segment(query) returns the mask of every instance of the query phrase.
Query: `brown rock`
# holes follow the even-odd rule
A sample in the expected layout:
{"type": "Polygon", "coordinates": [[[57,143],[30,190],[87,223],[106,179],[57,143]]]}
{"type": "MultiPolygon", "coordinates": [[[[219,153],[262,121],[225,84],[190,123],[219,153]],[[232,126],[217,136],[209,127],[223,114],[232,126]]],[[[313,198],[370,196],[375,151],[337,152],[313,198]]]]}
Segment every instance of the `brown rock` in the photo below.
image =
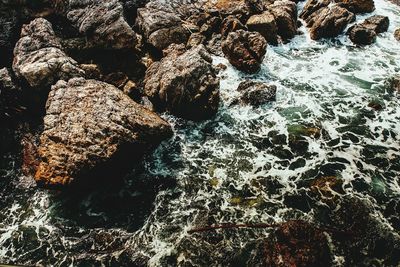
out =
{"type": "Polygon", "coordinates": [[[341,6],[356,14],[361,13],[369,13],[375,10],[374,0],[334,0],[341,6]]]}
{"type": "Polygon", "coordinates": [[[278,42],[278,37],[277,35],[278,31],[278,27],[274,16],[270,11],[266,11],[261,14],[251,16],[248,20],[246,24],[246,25],[250,31],[254,31],[258,32],[271,44],[277,44],[278,42]]]}
{"type": "Polygon", "coordinates": [[[238,69],[245,72],[250,73],[254,73],[259,71],[262,61],[266,53],[267,43],[264,37],[260,34],[256,32],[249,32],[242,30],[237,31],[229,33],[226,39],[222,44],[222,50],[224,54],[232,65],[238,69]]]}
{"type": "Polygon", "coordinates": [[[268,6],[268,8],[275,18],[276,22],[278,35],[285,41],[286,41],[294,37],[297,33],[297,7],[295,3],[291,1],[285,0],[280,1],[275,1],[272,5],[268,6]]]}
{"type": "Polygon", "coordinates": [[[40,162],[35,175],[35,179],[39,185],[47,187],[61,187],[80,182],[89,181],[88,178],[102,176],[105,170],[113,170],[113,177],[122,170],[118,168],[107,168],[114,165],[126,167],[126,163],[140,156],[149,148],[157,145],[172,134],[170,126],[157,115],[134,102],[121,91],[109,84],[93,80],[86,80],[82,78],[76,78],[68,81],[60,81],[53,86],[48,99],[44,121],[44,130],[40,138],[39,154],[40,162]]]}
{"type": "Polygon", "coordinates": [[[246,29],[246,27],[242,24],[240,20],[234,16],[227,16],[223,21],[221,25],[221,32],[222,36],[226,37],[230,32],[233,32],[242,29],[246,29]]]}
{"type": "Polygon", "coordinates": [[[165,57],[161,61],[153,63],[147,71],[144,82],[144,92],[159,109],[165,109],[171,113],[181,117],[193,120],[199,120],[206,119],[212,116],[217,112],[219,103],[219,80],[217,77],[217,71],[212,65],[212,58],[203,45],[197,46],[185,52],[184,46],[172,45],[164,52],[165,57]]]}
{"type": "Polygon", "coordinates": [[[361,23],[353,26],[349,29],[347,33],[352,41],[354,43],[364,45],[372,44],[375,41],[377,34],[387,31],[389,26],[389,18],[382,16],[372,16],[361,23]]]}
{"type": "Polygon", "coordinates": [[[395,30],[394,35],[395,39],[398,41],[400,41],[400,28],[399,28],[395,30]]]}
{"type": "Polygon", "coordinates": [[[241,82],[238,87],[237,90],[242,93],[242,95],[239,100],[243,104],[249,104],[253,106],[258,106],[267,103],[276,99],[276,92],[277,88],[275,85],[265,84],[265,83],[248,80],[247,81],[241,82]]]}

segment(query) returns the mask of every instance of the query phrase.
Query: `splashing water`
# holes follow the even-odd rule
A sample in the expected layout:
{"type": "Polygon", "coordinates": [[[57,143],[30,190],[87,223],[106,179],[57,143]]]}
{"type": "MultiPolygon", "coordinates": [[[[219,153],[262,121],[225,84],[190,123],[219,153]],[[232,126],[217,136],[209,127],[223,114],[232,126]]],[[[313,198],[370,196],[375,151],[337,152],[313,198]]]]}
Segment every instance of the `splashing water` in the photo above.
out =
{"type": "MultiPolygon", "coordinates": [[[[291,219],[316,220],[319,200],[310,194],[309,183],[321,177],[335,177],[341,181],[342,192],[331,192],[340,195],[353,195],[372,203],[376,217],[396,234],[400,232],[399,214],[387,212],[387,205],[400,197],[400,100],[388,89],[387,80],[400,71],[400,46],[393,36],[394,30],[400,26],[400,8],[382,0],[376,0],[376,14],[388,16],[391,22],[388,32],[380,35],[374,45],[356,48],[345,35],[331,41],[311,41],[305,27],[300,29],[303,33],[287,44],[269,48],[261,71],[255,75],[246,75],[236,70],[223,58],[215,57],[213,64],[224,63],[229,67],[220,73],[222,105],[215,119],[200,123],[188,122],[164,115],[174,128],[176,136],[163,144],[115,188],[101,190],[90,195],[67,197],[32,187],[28,177],[21,175],[12,156],[2,159],[0,189],[0,262],[70,266],[81,265],[129,266],[136,265],[165,266],[189,266],[226,265],[235,254],[249,242],[267,237],[269,229],[217,231],[203,235],[187,233],[190,229],[206,225],[225,223],[280,223],[291,219]],[[231,104],[238,95],[236,88],[245,78],[275,84],[278,89],[276,102],[256,108],[231,104]],[[175,180],[174,186],[165,186],[166,181],[175,180]],[[380,110],[370,109],[371,104],[381,106],[380,110]]],[[[338,251],[334,263],[340,267],[347,261],[338,251]]],[[[358,23],[370,15],[356,17],[358,23]]]]}

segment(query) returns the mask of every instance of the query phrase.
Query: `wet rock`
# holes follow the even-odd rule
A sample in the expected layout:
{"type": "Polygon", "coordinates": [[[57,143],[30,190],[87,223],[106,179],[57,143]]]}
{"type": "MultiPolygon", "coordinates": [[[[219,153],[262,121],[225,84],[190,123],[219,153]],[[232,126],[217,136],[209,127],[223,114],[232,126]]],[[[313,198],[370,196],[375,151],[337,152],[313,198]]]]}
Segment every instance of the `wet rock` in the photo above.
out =
{"type": "Polygon", "coordinates": [[[390,84],[391,90],[393,90],[395,92],[400,93],[400,75],[396,75],[391,79],[390,84]]]}
{"type": "Polygon", "coordinates": [[[297,33],[297,7],[295,3],[287,0],[281,1],[275,1],[272,5],[268,6],[268,8],[275,18],[276,22],[278,35],[285,41],[286,41],[294,37],[297,33]]]}
{"type": "Polygon", "coordinates": [[[67,80],[73,77],[84,76],[84,71],[79,68],[77,62],[64,53],[60,42],[55,36],[51,23],[41,17],[32,21],[30,24],[24,25],[21,34],[21,39],[18,41],[14,50],[14,56],[13,69],[17,77],[25,79],[31,87],[49,86],[60,80],[67,80]]]}
{"type": "Polygon", "coordinates": [[[354,44],[366,45],[371,44],[375,41],[377,34],[382,33],[388,30],[389,24],[389,18],[384,16],[376,16],[378,15],[370,17],[363,22],[355,25],[350,28],[347,33],[354,44]]]}
{"type": "Polygon", "coordinates": [[[184,26],[181,19],[174,11],[164,7],[162,3],[158,2],[149,2],[145,8],[138,8],[138,15],[136,23],[138,27],[143,34],[147,42],[159,50],[162,50],[166,48],[171,44],[175,43],[177,44],[186,43],[190,35],[190,31],[184,26]]]}
{"type": "Polygon", "coordinates": [[[260,34],[256,32],[250,32],[242,30],[237,31],[229,33],[226,39],[222,43],[222,50],[224,54],[232,65],[238,69],[247,73],[254,73],[259,71],[262,61],[266,53],[267,43],[264,37],[260,34]]]}
{"type": "Polygon", "coordinates": [[[228,16],[222,21],[221,28],[221,32],[222,36],[226,37],[230,32],[233,32],[241,29],[245,30],[246,28],[241,22],[239,19],[234,16],[228,16]]]}
{"type": "Polygon", "coordinates": [[[212,65],[212,58],[203,45],[197,46],[185,52],[183,45],[171,45],[164,53],[167,55],[159,62],[153,63],[147,71],[145,76],[144,87],[145,94],[151,99],[153,103],[161,109],[165,109],[173,114],[187,119],[198,120],[209,118],[217,112],[219,103],[219,80],[216,75],[217,71],[212,65]]]}
{"type": "Polygon", "coordinates": [[[316,0],[309,0],[300,16],[301,18],[305,20],[307,27],[309,28],[310,36],[313,40],[317,40],[323,38],[332,38],[337,36],[343,32],[347,25],[355,19],[355,15],[351,12],[344,8],[336,4],[328,5],[330,4],[328,0],[324,0],[320,2],[316,0]]]}
{"type": "Polygon", "coordinates": [[[277,44],[278,42],[278,38],[277,34],[278,30],[277,24],[274,16],[271,12],[267,11],[266,11],[261,14],[254,15],[249,18],[246,24],[249,30],[258,32],[271,44],[277,44]]]}
{"type": "Polygon", "coordinates": [[[341,6],[356,14],[361,13],[369,13],[375,10],[374,0],[336,0],[337,3],[341,6]]]}
{"type": "Polygon", "coordinates": [[[332,258],[327,239],[323,231],[308,222],[297,220],[295,221],[289,221],[280,225],[268,238],[265,242],[264,254],[265,256],[265,266],[310,266],[331,266],[332,262],[332,258]]]}
{"type": "Polygon", "coordinates": [[[400,28],[399,28],[395,30],[394,35],[395,39],[400,42],[400,28]]]}
{"type": "Polygon", "coordinates": [[[69,0],[69,6],[67,14],[67,17],[78,30],[88,38],[89,42],[94,43],[102,47],[118,49],[125,48],[134,48],[137,43],[137,39],[135,33],[127,22],[124,17],[124,12],[122,4],[117,0],[104,1],[92,0],[88,0],[83,2],[80,0],[69,0]]]}
{"type": "Polygon", "coordinates": [[[240,98],[240,102],[243,104],[249,104],[253,106],[258,106],[267,103],[276,99],[276,93],[277,87],[274,85],[267,84],[260,82],[252,81],[248,80],[240,83],[237,90],[243,94],[240,98]]]}
{"type": "Polygon", "coordinates": [[[35,175],[35,179],[39,185],[50,187],[63,187],[74,183],[87,182],[89,177],[94,177],[98,178],[105,175],[104,171],[112,172],[113,177],[124,170],[125,163],[130,162],[150,148],[157,145],[164,139],[169,137],[172,133],[170,126],[157,115],[134,102],[121,91],[109,84],[94,80],[86,80],[82,78],[76,78],[68,81],[60,81],[53,86],[48,99],[44,121],[44,130],[40,138],[39,154],[40,162],[35,175]]]}
{"type": "Polygon", "coordinates": [[[25,107],[22,106],[22,91],[20,87],[14,79],[10,70],[6,68],[2,68],[0,71],[0,121],[12,118],[24,111],[25,107]]]}
{"type": "Polygon", "coordinates": [[[312,181],[310,186],[312,194],[313,193],[318,193],[322,195],[324,197],[330,198],[334,196],[337,192],[344,193],[342,188],[343,182],[341,179],[335,176],[324,176],[326,177],[321,177],[316,179],[312,181]]]}

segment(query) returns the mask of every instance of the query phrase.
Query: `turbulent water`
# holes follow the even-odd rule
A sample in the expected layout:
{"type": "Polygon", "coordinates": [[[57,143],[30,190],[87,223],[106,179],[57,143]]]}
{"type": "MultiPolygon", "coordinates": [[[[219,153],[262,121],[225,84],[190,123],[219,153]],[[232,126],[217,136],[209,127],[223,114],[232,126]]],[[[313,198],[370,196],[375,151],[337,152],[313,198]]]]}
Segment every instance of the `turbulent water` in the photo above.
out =
{"type": "MultiPolygon", "coordinates": [[[[355,47],[346,36],[329,41],[310,41],[306,29],[290,43],[269,48],[260,72],[255,75],[246,75],[236,70],[223,58],[214,57],[214,64],[223,63],[229,67],[220,73],[222,102],[220,110],[214,119],[200,123],[189,122],[163,115],[174,126],[175,136],[163,144],[139,166],[133,161],[134,170],[120,183],[116,181],[114,187],[100,188],[88,196],[60,194],[34,188],[31,178],[21,175],[18,156],[11,153],[1,160],[0,201],[0,263],[72,266],[132,266],[136,265],[165,266],[211,266],[232,264],[239,251],[250,242],[267,237],[272,229],[233,229],[191,234],[187,230],[207,225],[226,223],[278,223],[293,219],[301,219],[312,222],[323,222],[321,197],[313,193],[309,183],[323,177],[333,177],[339,181],[341,189],[330,193],[342,198],[357,198],[373,207],[373,215],[382,226],[398,236],[400,229],[400,99],[388,89],[387,80],[400,70],[400,44],[392,37],[395,28],[400,26],[400,8],[382,0],[376,0],[376,14],[388,16],[391,24],[388,32],[380,35],[375,44],[365,47],[355,47]],[[256,108],[234,104],[238,85],[245,78],[275,84],[278,88],[276,102],[256,108]]],[[[332,244],[335,265],[342,266],[357,261],[361,267],[373,262],[374,266],[385,265],[378,259],[380,255],[366,254],[364,259],[350,259],[332,244]]],[[[358,16],[357,21],[363,20],[366,16],[358,16]]]]}

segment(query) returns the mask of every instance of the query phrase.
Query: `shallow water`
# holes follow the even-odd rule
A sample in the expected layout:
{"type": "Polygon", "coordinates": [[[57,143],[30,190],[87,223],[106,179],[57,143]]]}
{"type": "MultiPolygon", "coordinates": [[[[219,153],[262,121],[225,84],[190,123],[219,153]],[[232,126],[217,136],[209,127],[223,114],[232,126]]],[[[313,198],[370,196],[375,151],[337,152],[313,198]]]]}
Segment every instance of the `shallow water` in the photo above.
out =
{"type": "MultiPolygon", "coordinates": [[[[88,196],[66,196],[34,188],[29,177],[24,177],[20,172],[14,154],[2,159],[0,187],[0,262],[13,263],[71,266],[80,265],[130,266],[147,264],[151,266],[210,266],[231,264],[231,258],[248,243],[268,236],[270,229],[245,229],[189,234],[187,230],[207,225],[226,223],[280,223],[294,218],[315,222],[320,221],[321,198],[312,194],[309,183],[321,177],[335,177],[341,181],[341,190],[334,192],[338,197],[351,196],[364,200],[373,206],[376,219],[397,236],[400,230],[400,219],[398,213],[389,211],[389,205],[397,206],[400,194],[400,99],[387,87],[387,80],[400,70],[400,45],[393,37],[394,30],[400,26],[400,8],[382,0],[376,0],[376,14],[388,16],[391,24],[388,32],[380,35],[375,44],[365,47],[356,47],[344,36],[331,41],[316,42],[309,39],[308,34],[299,35],[289,44],[269,48],[260,73],[251,76],[235,71],[224,58],[214,57],[214,64],[223,63],[229,67],[220,73],[222,104],[217,116],[212,120],[200,123],[188,122],[164,115],[174,128],[175,136],[163,144],[141,164],[131,163],[136,169],[122,181],[111,188],[99,189],[88,196]],[[257,108],[231,104],[237,96],[236,88],[243,79],[254,79],[274,84],[278,87],[277,101],[257,108]],[[382,105],[381,111],[368,107],[370,103],[382,105]]],[[[336,266],[347,265],[355,260],[346,258],[338,248],[332,247],[336,266]]],[[[374,259],[378,255],[365,255],[365,259],[359,259],[360,266],[366,266],[362,262],[374,259]]],[[[366,16],[358,16],[357,21],[363,20],[366,16]]]]}

